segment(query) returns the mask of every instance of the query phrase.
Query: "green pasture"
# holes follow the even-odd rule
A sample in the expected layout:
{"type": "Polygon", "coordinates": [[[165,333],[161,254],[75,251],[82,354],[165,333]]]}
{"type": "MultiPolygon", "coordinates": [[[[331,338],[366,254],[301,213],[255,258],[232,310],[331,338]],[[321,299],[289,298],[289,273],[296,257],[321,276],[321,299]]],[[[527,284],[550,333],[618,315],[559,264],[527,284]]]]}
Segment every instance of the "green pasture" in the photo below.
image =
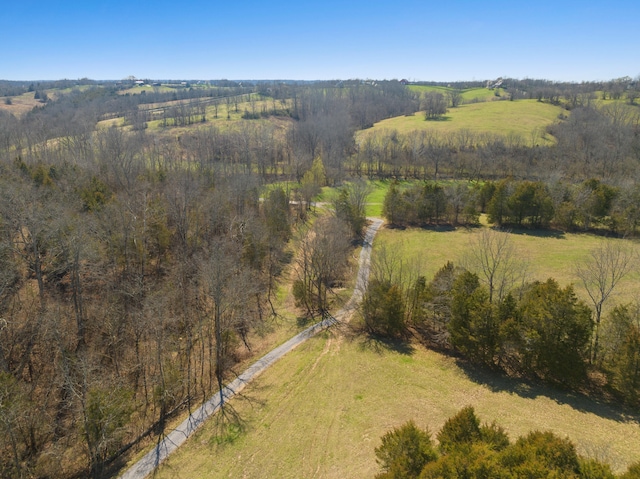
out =
{"type": "Polygon", "coordinates": [[[378,122],[371,128],[358,133],[359,137],[373,133],[388,130],[395,130],[403,134],[413,131],[430,130],[444,134],[453,134],[463,130],[480,135],[484,134],[499,135],[512,138],[518,137],[526,144],[552,144],[554,140],[551,136],[545,133],[545,128],[558,120],[559,115],[567,112],[560,107],[532,100],[519,100],[515,101],[496,101],[465,104],[455,108],[451,108],[442,120],[425,121],[423,111],[410,116],[398,116],[378,122]]]}
{"type": "Polygon", "coordinates": [[[336,328],[306,342],[265,372],[244,390],[241,396],[229,402],[235,415],[213,417],[159,469],[156,478],[284,478],[319,477],[331,479],[374,476],[379,470],[375,460],[374,450],[385,432],[411,419],[434,432],[463,406],[472,405],[483,422],[495,421],[504,426],[512,441],[532,430],[550,430],[573,441],[581,454],[607,461],[617,470],[622,470],[640,457],[640,430],[637,417],[628,417],[619,410],[578,395],[565,393],[470,369],[454,360],[416,345],[386,344],[366,339],[343,327],[341,331],[336,328]]]}
{"type": "MultiPolygon", "coordinates": [[[[237,110],[233,101],[227,106],[226,102],[223,98],[219,100],[217,115],[214,104],[206,105],[206,122],[202,123],[197,121],[200,116],[196,113],[196,122],[190,125],[177,127],[172,125],[173,120],[168,118],[169,126],[166,128],[163,127],[163,119],[148,120],[147,125],[150,130],[160,130],[165,129],[168,131],[178,133],[189,131],[190,129],[213,125],[222,128],[234,127],[243,121],[262,122],[274,122],[273,117],[261,117],[257,119],[247,120],[242,118],[245,112],[258,114],[264,110],[270,113],[273,109],[273,103],[270,99],[264,100],[247,101],[239,102],[237,110]]],[[[165,104],[156,104],[155,107],[170,106],[173,102],[168,102],[165,104]]],[[[282,109],[281,103],[277,101],[276,109],[282,109]]]]}
{"type": "MultiPolygon", "coordinates": [[[[589,303],[587,294],[574,272],[577,263],[587,259],[591,251],[598,247],[603,237],[591,234],[579,234],[540,230],[514,230],[509,236],[518,257],[526,262],[528,279],[543,281],[550,277],[555,279],[563,286],[574,284],[577,296],[589,303]]],[[[422,269],[421,273],[429,280],[448,260],[460,265],[465,254],[486,226],[475,228],[458,228],[454,230],[447,227],[426,229],[410,228],[405,230],[385,228],[379,231],[376,241],[376,245],[385,245],[388,250],[396,253],[411,264],[420,264],[422,269]]],[[[627,303],[640,298],[640,273],[637,269],[633,273],[623,279],[604,309],[609,309],[616,304],[627,303]]],[[[640,244],[631,240],[611,239],[611,241],[623,242],[640,255],[640,244]]]]}
{"type": "Polygon", "coordinates": [[[624,122],[637,122],[640,118],[640,99],[636,100],[636,104],[633,105],[629,104],[627,99],[623,97],[623,98],[616,100],[606,99],[608,100],[603,100],[599,96],[597,100],[593,100],[592,105],[603,110],[606,114],[617,117],[620,120],[624,122]]]}
{"type": "Polygon", "coordinates": [[[69,94],[75,91],[85,91],[96,87],[92,85],[76,85],[70,87],[64,88],[60,88],[46,89],[45,91],[47,95],[56,97],[56,96],[69,94]]]}
{"type": "MultiPolygon", "coordinates": [[[[490,90],[486,88],[470,88],[461,90],[463,101],[466,103],[478,101],[491,101],[504,94],[504,90],[500,88],[496,90],[490,90]],[[497,91],[498,97],[496,94],[497,91]]],[[[454,88],[439,86],[413,85],[408,85],[409,90],[419,93],[428,92],[439,92],[446,95],[449,92],[455,90],[454,88]]]]}
{"type": "Polygon", "coordinates": [[[179,87],[177,88],[164,85],[152,85],[147,84],[140,86],[137,85],[129,88],[120,90],[118,93],[122,95],[129,94],[131,95],[140,94],[143,92],[152,92],[167,93],[174,92],[178,90],[178,88],[187,89],[184,87],[179,87]]]}

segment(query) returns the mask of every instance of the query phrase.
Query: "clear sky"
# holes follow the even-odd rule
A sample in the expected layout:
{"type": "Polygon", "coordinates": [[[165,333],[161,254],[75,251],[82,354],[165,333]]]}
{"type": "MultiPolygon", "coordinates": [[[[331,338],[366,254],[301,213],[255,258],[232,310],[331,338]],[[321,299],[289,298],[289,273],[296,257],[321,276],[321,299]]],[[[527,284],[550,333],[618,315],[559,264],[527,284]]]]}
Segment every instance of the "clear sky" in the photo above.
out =
{"type": "Polygon", "coordinates": [[[121,79],[133,74],[136,78],[165,79],[397,79],[447,81],[492,79],[497,77],[538,78],[561,81],[603,80],[640,74],[640,0],[579,1],[569,0],[511,1],[505,2],[448,0],[327,0],[321,1],[185,0],[3,0],[0,9],[0,80],[52,80],[66,78],[121,79]]]}

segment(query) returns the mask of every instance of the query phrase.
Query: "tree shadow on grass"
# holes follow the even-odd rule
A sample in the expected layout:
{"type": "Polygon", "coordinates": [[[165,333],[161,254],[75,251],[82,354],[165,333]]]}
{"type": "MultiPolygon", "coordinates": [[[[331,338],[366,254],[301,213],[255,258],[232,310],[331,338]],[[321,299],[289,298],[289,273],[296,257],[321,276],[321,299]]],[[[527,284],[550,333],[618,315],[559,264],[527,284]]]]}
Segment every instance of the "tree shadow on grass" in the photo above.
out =
{"type": "Polygon", "coordinates": [[[247,426],[246,422],[231,404],[226,404],[210,419],[212,426],[212,433],[208,440],[209,445],[223,446],[232,444],[246,432],[247,426]]]}
{"type": "Polygon", "coordinates": [[[468,378],[475,383],[486,387],[493,392],[504,392],[528,399],[535,399],[539,397],[546,397],[561,405],[567,405],[580,412],[593,414],[603,418],[619,422],[633,422],[640,423],[640,413],[634,411],[602,398],[591,396],[578,392],[567,390],[537,381],[511,377],[497,371],[472,364],[465,360],[456,359],[456,364],[468,378]]]}
{"type": "Polygon", "coordinates": [[[540,238],[566,239],[565,231],[553,229],[515,228],[507,228],[502,230],[511,234],[519,235],[524,236],[530,236],[540,238]]]}
{"type": "Polygon", "coordinates": [[[302,316],[297,316],[296,319],[296,326],[299,328],[305,328],[310,326],[316,323],[320,320],[310,315],[304,315],[302,316]]]}
{"type": "Polygon", "coordinates": [[[409,356],[413,355],[415,352],[415,348],[411,343],[406,340],[395,338],[389,338],[363,333],[355,335],[355,338],[358,342],[359,349],[363,351],[372,351],[377,354],[382,354],[385,352],[390,351],[409,356]]]}
{"type": "Polygon", "coordinates": [[[450,224],[430,224],[428,223],[420,225],[420,229],[427,231],[438,232],[453,232],[457,230],[457,228],[450,224]]]}

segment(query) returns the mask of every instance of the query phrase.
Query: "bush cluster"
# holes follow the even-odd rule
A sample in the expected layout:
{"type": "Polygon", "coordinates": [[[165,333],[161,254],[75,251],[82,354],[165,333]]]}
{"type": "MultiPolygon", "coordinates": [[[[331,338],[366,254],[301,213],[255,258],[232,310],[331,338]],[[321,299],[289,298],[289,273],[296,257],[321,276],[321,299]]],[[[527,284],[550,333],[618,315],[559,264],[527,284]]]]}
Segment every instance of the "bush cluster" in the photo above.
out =
{"type": "Polygon", "coordinates": [[[640,463],[632,464],[625,474],[615,476],[608,465],[593,459],[587,459],[578,455],[574,443],[551,432],[533,431],[511,443],[503,428],[496,424],[481,424],[472,407],[467,406],[447,420],[436,436],[438,443],[434,442],[428,429],[419,429],[412,420],[386,433],[382,438],[380,446],[374,450],[382,472],[376,475],[376,479],[472,479],[495,478],[503,479],[518,478],[550,478],[627,479],[640,478],[640,463]]]}

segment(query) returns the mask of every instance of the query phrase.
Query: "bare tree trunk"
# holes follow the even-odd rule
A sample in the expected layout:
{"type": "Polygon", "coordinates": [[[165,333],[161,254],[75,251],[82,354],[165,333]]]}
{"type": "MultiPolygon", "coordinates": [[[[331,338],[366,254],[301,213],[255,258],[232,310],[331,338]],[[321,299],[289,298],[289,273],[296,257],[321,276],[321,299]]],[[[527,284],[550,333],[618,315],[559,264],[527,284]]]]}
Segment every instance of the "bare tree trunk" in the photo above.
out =
{"type": "Polygon", "coordinates": [[[609,240],[602,243],[590,253],[590,257],[576,266],[575,274],[583,284],[594,307],[594,326],[592,342],[591,362],[596,363],[599,351],[599,331],[602,318],[603,306],[611,295],[618,284],[635,266],[637,259],[630,250],[623,246],[620,240],[609,240]]]}

